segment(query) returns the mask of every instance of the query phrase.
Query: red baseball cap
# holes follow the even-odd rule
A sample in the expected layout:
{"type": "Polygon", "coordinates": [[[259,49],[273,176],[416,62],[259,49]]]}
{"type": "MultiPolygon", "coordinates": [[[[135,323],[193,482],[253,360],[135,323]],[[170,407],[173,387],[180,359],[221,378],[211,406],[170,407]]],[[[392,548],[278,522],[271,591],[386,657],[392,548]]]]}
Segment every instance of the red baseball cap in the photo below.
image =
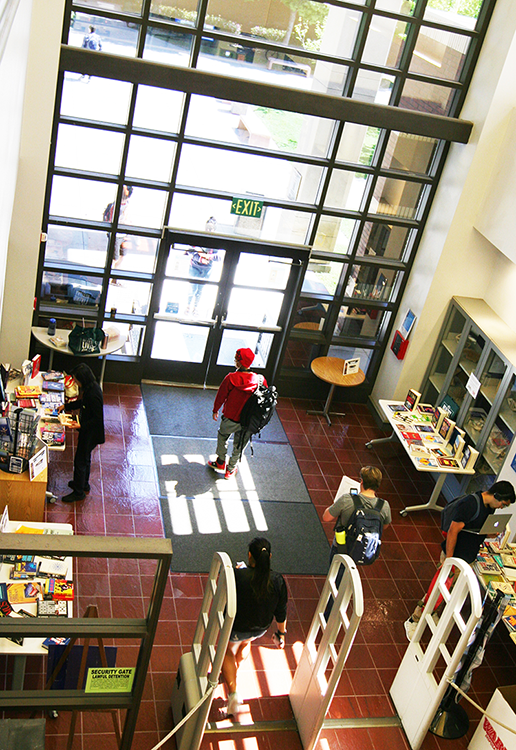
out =
{"type": "Polygon", "coordinates": [[[241,348],[236,351],[235,358],[245,369],[251,366],[254,360],[255,356],[252,350],[248,348],[241,348]]]}

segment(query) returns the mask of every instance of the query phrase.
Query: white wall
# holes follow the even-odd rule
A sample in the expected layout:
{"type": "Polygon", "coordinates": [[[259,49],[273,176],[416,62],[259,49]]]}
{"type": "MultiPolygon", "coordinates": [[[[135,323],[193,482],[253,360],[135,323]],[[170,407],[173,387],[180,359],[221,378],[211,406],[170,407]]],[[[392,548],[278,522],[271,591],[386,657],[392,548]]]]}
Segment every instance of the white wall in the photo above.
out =
{"type": "Polygon", "coordinates": [[[402,362],[397,361],[390,350],[386,351],[372,396],[373,403],[382,398],[403,398],[410,387],[419,388],[452,295],[482,297],[510,327],[516,330],[516,296],[515,292],[516,267],[474,228],[475,218],[483,202],[485,186],[489,184],[500,126],[516,103],[516,88],[513,83],[516,66],[516,3],[512,0],[498,0],[461,117],[475,122],[469,144],[452,144],[408,285],[401,304],[399,323],[409,306],[418,316],[418,322],[411,335],[406,357],[402,362]]]}
{"type": "MultiPolygon", "coordinates": [[[[23,118],[20,131],[20,101],[12,101],[5,113],[13,140],[20,139],[18,167],[12,159],[2,171],[2,181],[5,174],[9,183],[16,183],[9,237],[0,333],[0,360],[18,367],[28,354],[39,249],[39,242],[57,77],[64,6],[65,0],[21,0],[20,7],[23,19],[23,32],[19,31],[23,43],[11,59],[9,74],[18,80],[18,95],[24,94],[23,107],[23,118]],[[25,92],[23,92],[23,77],[18,69],[24,70],[26,64],[25,92]],[[26,9],[32,4],[32,19],[26,9]],[[26,53],[29,21],[28,59],[26,53]]],[[[4,105],[2,91],[2,110],[4,105]]]]}
{"type": "Polygon", "coordinates": [[[0,118],[0,173],[2,177],[0,181],[0,318],[3,305],[9,231],[12,215],[18,169],[18,162],[23,104],[24,85],[29,42],[32,0],[28,0],[19,4],[0,64],[0,89],[1,95],[0,118]]]}

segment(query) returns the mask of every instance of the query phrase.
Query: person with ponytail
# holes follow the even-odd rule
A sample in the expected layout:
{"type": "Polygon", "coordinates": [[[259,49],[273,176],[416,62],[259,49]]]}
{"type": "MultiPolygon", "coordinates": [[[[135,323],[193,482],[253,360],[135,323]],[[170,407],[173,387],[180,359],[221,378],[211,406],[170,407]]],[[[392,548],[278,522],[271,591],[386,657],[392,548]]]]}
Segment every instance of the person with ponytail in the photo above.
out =
{"type": "Polygon", "coordinates": [[[232,631],[222,667],[222,673],[228,689],[228,697],[227,716],[238,714],[239,699],[237,689],[237,672],[240,665],[249,655],[252,641],[264,635],[275,618],[277,627],[272,639],[277,648],[283,649],[285,645],[287,604],[288,595],[286,585],[282,575],[271,570],[271,544],[266,538],[256,537],[250,542],[248,550],[248,563],[238,563],[235,572],[237,603],[237,609],[232,631]]]}

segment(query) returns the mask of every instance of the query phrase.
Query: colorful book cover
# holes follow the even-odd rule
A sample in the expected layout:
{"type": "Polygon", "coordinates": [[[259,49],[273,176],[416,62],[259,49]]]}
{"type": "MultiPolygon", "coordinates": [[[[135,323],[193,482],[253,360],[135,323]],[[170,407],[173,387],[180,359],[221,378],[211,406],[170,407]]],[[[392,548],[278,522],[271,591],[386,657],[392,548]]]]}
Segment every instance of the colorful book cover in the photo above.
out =
{"type": "Polygon", "coordinates": [[[30,385],[21,385],[16,387],[15,394],[17,399],[22,398],[33,398],[37,397],[41,394],[42,390],[40,386],[30,385]]]}
{"type": "Polygon", "coordinates": [[[70,642],[70,638],[64,637],[49,637],[44,640],[42,644],[41,644],[43,648],[47,649],[51,646],[66,646],[70,642]]]}
{"type": "Polygon", "coordinates": [[[402,431],[401,434],[404,439],[408,441],[415,440],[421,440],[421,435],[417,432],[408,432],[402,431]]]}
{"type": "Polygon", "coordinates": [[[64,392],[65,388],[64,381],[43,381],[43,390],[50,392],[64,392]]]}
{"type": "Polygon", "coordinates": [[[394,412],[402,412],[407,411],[406,407],[402,404],[388,404],[388,408],[392,410],[394,412]]]}
{"type": "Polygon", "coordinates": [[[435,407],[429,404],[423,404],[419,403],[417,407],[417,411],[421,412],[423,414],[428,414],[431,416],[433,415],[435,407]]]}
{"type": "Polygon", "coordinates": [[[455,459],[446,457],[441,457],[439,456],[437,460],[438,460],[440,466],[444,468],[459,468],[459,464],[458,463],[455,459]]]}
{"type": "Polygon", "coordinates": [[[56,601],[64,600],[68,601],[73,600],[74,596],[74,585],[72,581],[62,580],[54,580],[54,586],[52,594],[52,599],[56,601]]]}
{"type": "Polygon", "coordinates": [[[434,431],[432,426],[427,424],[422,424],[420,425],[416,425],[416,429],[420,432],[425,433],[434,433],[434,431]]]}
{"type": "Polygon", "coordinates": [[[417,465],[422,468],[427,468],[438,467],[438,463],[436,460],[429,457],[418,457],[417,459],[416,457],[417,465]]]}
{"type": "Polygon", "coordinates": [[[17,583],[7,584],[7,595],[9,603],[14,604],[23,604],[38,601],[41,597],[41,586],[39,583],[31,582],[21,582],[17,583]]]}

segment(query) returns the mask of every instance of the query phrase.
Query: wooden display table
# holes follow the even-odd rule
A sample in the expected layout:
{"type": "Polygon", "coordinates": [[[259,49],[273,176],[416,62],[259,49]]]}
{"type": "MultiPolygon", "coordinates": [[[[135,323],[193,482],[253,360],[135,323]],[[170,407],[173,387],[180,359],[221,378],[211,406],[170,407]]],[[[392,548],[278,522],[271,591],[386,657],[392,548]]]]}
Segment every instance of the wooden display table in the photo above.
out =
{"type": "Polygon", "coordinates": [[[43,522],[47,485],[48,471],[46,467],[34,480],[30,481],[28,470],[20,474],[9,473],[0,470],[0,515],[7,504],[9,508],[9,515],[20,521],[28,521],[43,522]]]}
{"type": "MultiPolygon", "coordinates": [[[[331,384],[330,390],[323,411],[317,411],[313,410],[306,412],[309,414],[316,414],[324,416],[331,427],[331,421],[329,417],[331,404],[336,386],[349,387],[360,385],[365,379],[365,373],[360,369],[357,373],[345,375],[343,373],[344,360],[340,358],[324,356],[314,359],[311,363],[311,369],[315,376],[324,381],[331,384]]],[[[344,413],[331,412],[331,414],[338,416],[345,416],[344,413]]]]}

